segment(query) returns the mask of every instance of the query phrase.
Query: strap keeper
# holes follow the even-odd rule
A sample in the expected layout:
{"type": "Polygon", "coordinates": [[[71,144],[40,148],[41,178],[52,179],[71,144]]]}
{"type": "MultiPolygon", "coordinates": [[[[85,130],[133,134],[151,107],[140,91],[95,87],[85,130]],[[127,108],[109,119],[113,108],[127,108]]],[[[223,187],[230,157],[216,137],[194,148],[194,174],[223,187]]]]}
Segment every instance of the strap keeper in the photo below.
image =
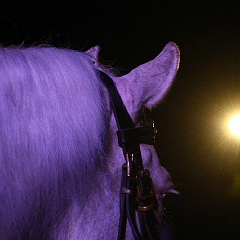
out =
{"type": "Polygon", "coordinates": [[[129,189],[123,188],[121,189],[121,193],[126,194],[132,195],[133,191],[129,189]]]}
{"type": "Polygon", "coordinates": [[[138,206],[137,210],[140,212],[146,212],[150,211],[154,209],[153,203],[149,204],[151,205],[145,206],[138,206]]]}

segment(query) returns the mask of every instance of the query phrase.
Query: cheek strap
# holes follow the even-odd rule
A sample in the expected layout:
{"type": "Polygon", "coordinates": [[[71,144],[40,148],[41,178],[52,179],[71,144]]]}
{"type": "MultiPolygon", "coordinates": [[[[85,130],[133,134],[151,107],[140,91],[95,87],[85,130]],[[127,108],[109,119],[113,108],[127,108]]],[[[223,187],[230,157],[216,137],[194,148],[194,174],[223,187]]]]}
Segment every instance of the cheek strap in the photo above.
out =
{"type": "Polygon", "coordinates": [[[127,220],[131,227],[134,238],[141,240],[146,239],[155,240],[159,239],[157,229],[159,226],[155,216],[154,211],[157,207],[157,202],[151,177],[149,171],[143,167],[143,163],[141,155],[140,146],[141,143],[153,145],[154,143],[156,131],[154,126],[149,126],[136,128],[119,94],[114,82],[108,75],[99,70],[99,74],[103,83],[108,90],[112,108],[118,128],[117,134],[119,146],[122,148],[124,156],[126,162],[123,164],[122,171],[121,189],[120,196],[120,215],[118,231],[118,240],[122,240],[125,239],[126,228],[127,220]],[[140,225],[140,232],[138,229],[136,222],[136,213],[137,211],[140,225]]]}

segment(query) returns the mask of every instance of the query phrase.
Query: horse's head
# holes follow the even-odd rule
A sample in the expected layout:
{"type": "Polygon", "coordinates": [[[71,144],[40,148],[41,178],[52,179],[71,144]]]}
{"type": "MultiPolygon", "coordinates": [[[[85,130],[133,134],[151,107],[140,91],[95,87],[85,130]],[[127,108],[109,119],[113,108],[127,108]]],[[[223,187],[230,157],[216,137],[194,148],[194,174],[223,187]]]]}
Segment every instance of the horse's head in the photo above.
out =
{"type": "MultiPolygon", "coordinates": [[[[116,239],[119,211],[119,196],[121,173],[121,168],[125,161],[122,150],[118,145],[116,120],[111,110],[108,92],[102,83],[96,70],[102,70],[107,73],[107,69],[102,69],[98,61],[99,48],[95,47],[84,53],[75,51],[52,48],[31,47],[33,48],[0,48],[0,146],[0,231],[1,239],[116,239]]],[[[171,85],[177,70],[179,62],[179,51],[175,44],[169,43],[155,59],[136,68],[126,75],[119,77],[109,75],[115,83],[119,93],[136,127],[140,126],[140,122],[142,109],[155,107],[162,99],[171,85]]],[[[166,170],[160,166],[158,157],[153,146],[141,144],[140,148],[144,166],[150,170],[159,202],[164,194],[168,192],[174,192],[172,183],[166,170]]]]}
{"type": "MultiPolygon", "coordinates": [[[[136,127],[140,126],[141,115],[144,108],[152,109],[158,104],[159,104],[171,86],[179,66],[179,52],[178,48],[174,43],[170,42],[165,47],[161,53],[153,60],[139,66],[126,75],[119,77],[109,75],[115,83],[119,93],[136,127]]],[[[157,154],[153,146],[151,146],[144,144],[140,145],[144,167],[150,170],[151,176],[153,180],[156,194],[160,204],[159,211],[162,212],[162,198],[167,192],[177,193],[174,189],[168,173],[160,164],[157,154]]],[[[116,186],[119,190],[121,167],[125,160],[122,151],[117,142],[117,136],[116,131],[118,130],[114,115],[112,113],[110,127],[111,125],[111,141],[112,141],[108,166],[109,170],[116,179],[116,186]]],[[[96,68],[101,69],[101,65],[98,60],[99,47],[94,47],[88,51],[96,68]]]]}

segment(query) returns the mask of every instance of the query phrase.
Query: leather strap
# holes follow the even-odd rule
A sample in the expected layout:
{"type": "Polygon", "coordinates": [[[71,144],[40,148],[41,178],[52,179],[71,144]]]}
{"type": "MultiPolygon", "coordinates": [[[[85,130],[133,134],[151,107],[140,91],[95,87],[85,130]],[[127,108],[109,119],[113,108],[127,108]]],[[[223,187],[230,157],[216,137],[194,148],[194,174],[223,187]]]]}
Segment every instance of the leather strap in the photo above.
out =
{"type": "Polygon", "coordinates": [[[131,118],[127,111],[127,110],[124,104],[113,81],[108,75],[101,71],[99,71],[99,72],[101,79],[105,86],[108,90],[111,101],[112,107],[117,124],[119,130],[125,129],[129,129],[135,128],[134,123],[133,123],[131,118]]]}
{"type": "Polygon", "coordinates": [[[150,239],[152,240],[159,239],[157,229],[156,231],[157,220],[154,214],[153,210],[157,204],[157,202],[154,191],[153,186],[152,179],[150,178],[150,174],[148,170],[144,170],[138,177],[138,188],[137,186],[138,192],[139,203],[138,210],[139,220],[141,228],[141,233],[145,240],[146,239],[150,239]]]}

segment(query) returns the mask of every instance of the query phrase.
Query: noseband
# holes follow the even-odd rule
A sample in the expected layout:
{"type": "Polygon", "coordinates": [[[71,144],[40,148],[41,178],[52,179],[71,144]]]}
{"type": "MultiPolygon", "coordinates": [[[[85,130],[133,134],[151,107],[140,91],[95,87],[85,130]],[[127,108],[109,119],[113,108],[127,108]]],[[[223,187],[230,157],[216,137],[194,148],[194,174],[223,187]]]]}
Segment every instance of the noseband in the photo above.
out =
{"type": "Polygon", "coordinates": [[[118,128],[117,134],[118,138],[118,142],[123,151],[124,157],[126,161],[123,165],[122,170],[122,174],[120,198],[120,216],[118,230],[118,240],[122,240],[125,239],[126,227],[128,221],[133,233],[134,239],[139,240],[149,239],[154,240],[159,239],[158,232],[158,222],[153,211],[157,208],[157,202],[151,177],[150,176],[149,170],[145,169],[143,165],[140,148],[141,143],[150,145],[154,145],[155,134],[156,132],[153,126],[148,126],[136,128],[124,104],[112,79],[106,74],[99,70],[99,72],[101,79],[108,91],[112,107],[118,128]],[[140,227],[140,232],[137,226],[136,219],[136,210],[138,213],[138,220],[140,227]]]}

